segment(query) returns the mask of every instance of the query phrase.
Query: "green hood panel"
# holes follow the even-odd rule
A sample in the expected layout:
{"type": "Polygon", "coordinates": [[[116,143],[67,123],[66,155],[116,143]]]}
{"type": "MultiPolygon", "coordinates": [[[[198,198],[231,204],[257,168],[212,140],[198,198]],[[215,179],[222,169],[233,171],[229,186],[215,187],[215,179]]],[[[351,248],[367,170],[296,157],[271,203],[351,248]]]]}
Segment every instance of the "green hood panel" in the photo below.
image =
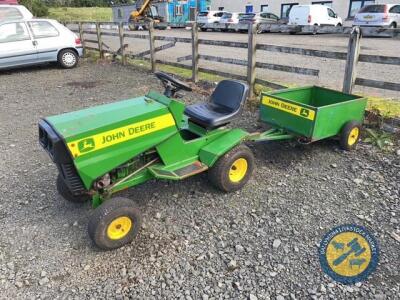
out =
{"type": "Polygon", "coordinates": [[[47,118],[45,119],[63,139],[72,157],[76,168],[86,188],[89,189],[94,180],[105,174],[145,151],[152,148],[178,131],[174,117],[166,105],[146,97],[137,98],[99,106],[47,118]]]}
{"type": "Polygon", "coordinates": [[[101,128],[105,130],[113,129],[118,123],[123,124],[128,120],[143,120],[143,116],[146,115],[159,112],[161,110],[168,111],[167,106],[160,103],[149,98],[142,97],[131,99],[117,102],[98,106],[54,116],[48,117],[46,119],[61,136],[66,140],[76,139],[86,135],[92,132],[96,132],[101,128]]]}

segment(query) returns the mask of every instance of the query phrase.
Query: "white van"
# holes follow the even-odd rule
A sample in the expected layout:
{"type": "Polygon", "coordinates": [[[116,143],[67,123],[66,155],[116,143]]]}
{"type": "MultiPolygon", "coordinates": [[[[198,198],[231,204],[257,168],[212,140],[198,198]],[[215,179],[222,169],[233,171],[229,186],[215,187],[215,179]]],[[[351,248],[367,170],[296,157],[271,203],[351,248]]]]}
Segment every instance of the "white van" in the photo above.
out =
{"type": "Polygon", "coordinates": [[[291,8],[289,15],[289,20],[288,25],[317,25],[315,26],[325,25],[342,26],[343,23],[341,18],[329,7],[324,5],[296,5],[291,8]]]}

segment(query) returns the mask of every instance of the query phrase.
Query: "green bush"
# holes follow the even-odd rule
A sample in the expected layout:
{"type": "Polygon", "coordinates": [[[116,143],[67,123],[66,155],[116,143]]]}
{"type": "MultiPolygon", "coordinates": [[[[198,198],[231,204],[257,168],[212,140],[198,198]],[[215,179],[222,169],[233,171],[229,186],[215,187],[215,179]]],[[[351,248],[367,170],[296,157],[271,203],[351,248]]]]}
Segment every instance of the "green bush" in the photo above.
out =
{"type": "Polygon", "coordinates": [[[47,16],[48,14],[48,7],[40,0],[21,0],[18,2],[22,5],[23,5],[29,9],[34,16],[39,17],[47,16]]]}

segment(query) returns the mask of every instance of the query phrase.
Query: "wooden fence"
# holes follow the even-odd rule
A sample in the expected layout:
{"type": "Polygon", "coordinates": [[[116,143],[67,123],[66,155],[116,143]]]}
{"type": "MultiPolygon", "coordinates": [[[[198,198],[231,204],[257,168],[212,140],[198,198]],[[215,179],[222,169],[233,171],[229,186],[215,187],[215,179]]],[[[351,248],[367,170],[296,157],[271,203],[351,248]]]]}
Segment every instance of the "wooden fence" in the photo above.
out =
{"type": "Polygon", "coordinates": [[[127,58],[150,60],[152,72],[156,70],[158,64],[165,64],[192,70],[192,82],[198,82],[199,72],[206,72],[225,77],[239,79],[247,81],[253,95],[255,82],[273,88],[285,88],[282,85],[256,78],[256,68],[267,69],[299,74],[313,76],[319,76],[319,70],[308,68],[260,62],[257,61],[257,51],[275,52],[313,57],[333,59],[346,61],[343,85],[343,92],[351,93],[355,85],[394,91],[400,91],[400,83],[374,80],[357,76],[357,62],[392,65],[400,66],[400,57],[360,54],[360,46],[363,36],[368,35],[400,38],[400,29],[363,28],[300,26],[275,25],[267,24],[258,27],[246,24],[247,29],[240,27],[232,27],[228,25],[218,24],[202,25],[203,29],[220,29],[247,30],[248,42],[222,41],[216,40],[200,39],[198,35],[199,26],[195,22],[191,26],[191,38],[162,36],[155,35],[153,22],[148,25],[148,34],[142,34],[138,32],[125,32],[124,28],[127,24],[107,22],[95,23],[95,30],[84,30],[84,23],[79,22],[67,23],[79,26],[77,31],[84,45],[84,49],[100,51],[100,57],[104,57],[104,53],[111,53],[115,55],[121,55],[123,65],[127,58]],[[349,36],[348,49],[347,53],[343,52],[327,51],[272,45],[257,43],[256,34],[261,31],[298,33],[302,32],[311,33],[341,33],[349,36]],[[247,49],[247,60],[227,58],[209,55],[203,55],[199,53],[199,45],[208,45],[247,49]],[[190,55],[178,58],[176,62],[161,60],[157,58],[157,52],[176,46],[176,43],[182,43],[191,44],[192,51],[190,55]],[[243,66],[247,66],[247,76],[218,71],[199,67],[199,60],[203,60],[243,66]],[[127,52],[126,38],[130,38],[148,40],[150,49],[136,54],[127,52]],[[107,48],[102,39],[103,36],[114,36],[119,38],[119,51],[113,51],[107,48]],[[115,32],[105,31],[101,28],[105,25],[115,28],[115,32]],[[156,48],[154,41],[170,42],[156,48]],[[96,39],[85,38],[85,34],[96,35],[96,39]],[[96,43],[97,47],[86,46],[85,43],[96,43]],[[187,65],[180,62],[190,60],[193,64],[187,65]]]}

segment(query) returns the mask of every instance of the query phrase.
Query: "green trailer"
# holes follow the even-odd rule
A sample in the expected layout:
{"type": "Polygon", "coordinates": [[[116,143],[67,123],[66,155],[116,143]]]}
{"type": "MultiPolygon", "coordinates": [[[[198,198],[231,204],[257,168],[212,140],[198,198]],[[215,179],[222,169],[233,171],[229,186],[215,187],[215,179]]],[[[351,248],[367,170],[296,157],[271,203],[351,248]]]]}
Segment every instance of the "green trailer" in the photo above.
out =
{"type": "Polygon", "coordinates": [[[261,97],[260,110],[260,119],[272,127],[271,129],[265,132],[251,135],[251,140],[256,141],[291,139],[296,138],[303,143],[309,143],[328,138],[335,137],[339,137],[342,148],[349,150],[353,149],[359,140],[361,127],[367,102],[367,99],[363,97],[339,92],[334,90],[316,86],[309,86],[297,88],[281,90],[269,93],[263,93],[261,97]]]}

